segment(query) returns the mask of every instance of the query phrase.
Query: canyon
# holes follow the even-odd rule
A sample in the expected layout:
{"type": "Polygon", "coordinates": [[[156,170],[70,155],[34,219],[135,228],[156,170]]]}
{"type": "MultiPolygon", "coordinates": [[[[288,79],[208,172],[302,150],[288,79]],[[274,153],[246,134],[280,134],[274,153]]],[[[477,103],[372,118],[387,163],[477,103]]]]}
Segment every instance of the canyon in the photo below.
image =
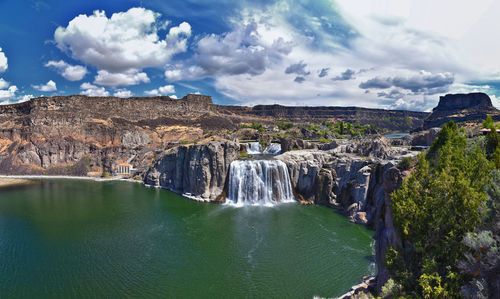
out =
{"type": "Polygon", "coordinates": [[[401,164],[402,159],[418,155],[412,146],[429,146],[437,136],[438,126],[450,119],[471,120],[491,114],[498,119],[498,113],[486,94],[446,95],[432,113],[382,110],[351,107],[288,107],[276,105],[248,107],[214,105],[210,97],[201,95],[189,95],[179,100],[166,97],[142,98],[101,98],[81,96],[38,98],[19,104],[0,106],[0,174],[7,175],[19,174],[97,176],[109,176],[117,173],[119,165],[126,162],[133,166],[133,175],[147,185],[167,189],[192,199],[222,203],[272,204],[293,199],[303,204],[316,204],[335,208],[354,222],[368,225],[376,231],[376,259],[378,270],[377,287],[382,286],[389,277],[384,265],[386,249],[401,242],[392,222],[390,195],[410,172],[401,164]],[[310,131],[302,129],[303,135],[281,134],[276,122],[283,120],[304,125],[314,121],[345,122],[374,125],[388,130],[419,131],[397,141],[374,135],[349,138],[333,138],[327,142],[304,138],[310,131]],[[257,129],[246,128],[251,124],[261,124],[257,129]],[[247,137],[258,140],[253,143],[244,142],[247,137]]]}

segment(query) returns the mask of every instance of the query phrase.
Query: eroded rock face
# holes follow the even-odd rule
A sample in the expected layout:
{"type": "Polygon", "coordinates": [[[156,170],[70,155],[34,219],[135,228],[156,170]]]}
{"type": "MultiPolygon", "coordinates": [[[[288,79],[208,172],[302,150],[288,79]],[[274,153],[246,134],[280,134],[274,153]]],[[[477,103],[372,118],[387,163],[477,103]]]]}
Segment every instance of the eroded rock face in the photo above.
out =
{"type": "Polygon", "coordinates": [[[294,150],[311,149],[318,149],[318,146],[314,143],[306,141],[296,138],[287,137],[282,139],[281,140],[281,148],[283,153],[286,152],[294,150]]]}
{"type": "Polygon", "coordinates": [[[384,173],[384,177],[382,187],[384,191],[383,203],[380,208],[379,215],[377,218],[376,235],[376,262],[378,270],[377,279],[377,289],[379,293],[383,285],[387,282],[390,277],[389,273],[385,266],[386,262],[386,255],[389,247],[401,247],[401,240],[395,228],[391,210],[390,207],[392,203],[390,194],[401,186],[403,179],[402,173],[395,167],[391,167],[388,171],[384,173]]]}
{"type": "Polygon", "coordinates": [[[333,150],[324,151],[318,150],[298,150],[287,152],[276,157],[287,165],[293,187],[298,198],[302,201],[318,204],[341,207],[354,223],[374,224],[383,205],[386,194],[383,186],[385,173],[395,166],[400,159],[406,155],[413,155],[417,153],[409,153],[402,150],[398,151],[390,149],[384,152],[385,147],[378,147],[379,141],[368,141],[369,149],[365,150],[356,150],[363,147],[363,143],[357,145],[353,143],[337,147],[333,150]],[[369,153],[386,158],[391,154],[390,159],[383,159],[376,157],[366,157],[351,153],[354,151],[365,153],[369,153]]]}
{"type": "Polygon", "coordinates": [[[433,142],[438,136],[440,129],[441,128],[431,128],[431,129],[419,132],[413,133],[404,137],[403,139],[403,143],[407,145],[416,146],[430,146],[433,142]]]}
{"type": "Polygon", "coordinates": [[[142,147],[150,143],[151,139],[146,133],[136,130],[134,131],[126,131],[121,140],[123,145],[124,146],[128,148],[135,148],[142,147]]]}
{"type": "Polygon", "coordinates": [[[225,142],[216,141],[201,145],[181,146],[168,150],[160,157],[152,168],[146,173],[144,182],[149,185],[162,187],[181,194],[185,194],[202,200],[211,201],[222,201],[224,196],[223,193],[231,162],[235,160],[239,157],[239,144],[232,142],[225,142]]]}

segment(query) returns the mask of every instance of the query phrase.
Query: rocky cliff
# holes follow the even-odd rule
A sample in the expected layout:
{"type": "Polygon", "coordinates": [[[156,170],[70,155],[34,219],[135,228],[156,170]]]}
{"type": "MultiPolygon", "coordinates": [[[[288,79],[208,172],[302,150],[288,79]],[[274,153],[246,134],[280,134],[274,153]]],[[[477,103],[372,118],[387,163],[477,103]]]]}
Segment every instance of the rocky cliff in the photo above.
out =
{"type": "Polygon", "coordinates": [[[416,152],[411,152],[403,148],[392,148],[388,140],[384,138],[369,138],[369,139],[340,142],[335,148],[327,150],[300,150],[290,151],[275,157],[287,164],[292,184],[299,201],[338,207],[342,208],[354,222],[373,224],[384,202],[386,194],[383,188],[385,176],[390,169],[395,168],[397,164],[403,157],[416,155],[416,152]]]}
{"type": "Polygon", "coordinates": [[[232,142],[218,142],[216,141],[201,145],[181,146],[168,150],[159,157],[153,167],[148,170],[144,179],[145,184],[149,185],[162,187],[187,196],[206,201],[224,201],[225,197],[224,190],[231,162],[235,160],[239,157],[239,144],[232,142]]]}
{"type": "Polygon", "coordinates": [[[494,108],[490,99],[489,96],[483,93],[470,93],[468,94],[449,94],[440,97],[438,106],[434,108],[431,114],[425,119],[421,129],[426,130],[434,127],[438,127],[451,120],[456,122],[473,121],[483,121],[489,113],[495,119],[500,121],[500,111],[494,108]]]}
{"type": "Polygon", "coordinates": [[[426,114],[417,112],[335,107],[305,107],[263,106],[251,107],[214,105],[210,97],[199,95],[188,95],[181,99],[172,99],[168,97],[136,98],[94,97],[75,95],[36,98],[24,103],[0,106],[0,174],[67,174],[78,175],[114,173],[118,164],[130,160],[134,167],[143,167],[152,162],[154,156],[165,149],[177,146],[181,143],[205,142],[214,136],[233,140],[240,135],[230,136],[233,132],[238,131],[242,123],[255,123],[273,126],[278,117],[299,121],[320,120],[363,122],[384,118],[389,121],[381,126],[409,129],[419,125],[426,114]]]}

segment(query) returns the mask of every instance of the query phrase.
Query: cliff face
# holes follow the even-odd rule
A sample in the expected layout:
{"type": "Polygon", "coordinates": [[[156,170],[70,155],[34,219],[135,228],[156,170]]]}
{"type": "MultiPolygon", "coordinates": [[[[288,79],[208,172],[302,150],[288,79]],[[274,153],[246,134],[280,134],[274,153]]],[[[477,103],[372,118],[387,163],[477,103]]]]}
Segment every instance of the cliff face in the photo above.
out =
{"type": "Polygon", "coordinates": [[[363,140],[344,142],[337,145],[334,149],[326,150],[304,150],[290,151],[276,157],[287,164],[292,185],[297,195],[299,200],[318,204],[341,207],[354,222],[373,224],[384,202],[386,194],[383,188],[384,180],[387,172],[396,166],[403,156],[411,156],[417,154],[400,148],[391,148],[389,141],[384,138],[375,138],[363,140]]]}
{"type": "Polygon", "coordinates": [[[406,131],[421,126],[424,118],[429,114],[425,112],[419,112],[400,110],[392,110],[374,109],[355,107],[330,107],[324,106],[308,107],[273,105],[257,105],[252,108],[244,109],[234,106],[225,106],[220,108],[222,109],[236,113],[256,116],[261,117],[268,117],[276,119],[287,119],[300,122],[306,119],[314,120],[329,119],[335,119],[362,124],[373,124],[380,128],[384,128],[392,130],[406,131]]]}
{"type": "Polygon", "coordinates": [[[67,174],[68,169],[79,163],[87,165],[70,174],[86,175],[88,171],[105,172],[110,173],[116,170],[118,164],[135,156],[134,165],[142,164],[141,159],[151,159],[155,151],[167,148],[183,140],[203,139],[204,130],[220,130],[237,128],[239,122],[221,116],[216,112],[210,97],[198,95],[189,95],[179,100],[166,97],[144,98],[102,98],[79,96],[39,98],[23,103],[5,106],[0,106],[0,174],[27,174],[58,173],[67,174]]]}
{"type": "Polygon", "coordinates": [[[471,121],[481,121],[485,119],[488,114],[492,115],[495,120],[500,120],[500,111],[494,108],[490,99],[489,96],[483,93],[471,93],[467,94],[448,94],[444,96],[441,96],[437,107],[434,108],[432,113],[425,119],[422,128],[424,131],[433,127],[438,127],[451,120],[456,122],[471,121]]]}
{"type": "Polygon", "coordinates": [[[182,146],[168,150],[161,156],[150,170],[146,173],[144,182],[149,185],[162,187],[178,193],[208,201],[223,201],[225,197],[223,193],[228,175],[230,164],[239,157],[239,144],[232,142],[210,142],[202,145],[182,146]]]}
{"type": "Polygon", "coordinates": [[[289,107],[273,105],[252,107],[224,106],[214,105],[210,97],[199,95],[188,95],[180,100],[167,97],[139,98],[91,97],[77,95],[64,97],[42,97],[18,104],[0,106],[0,174],[62,174],[85,175],[89,172],[99,174],[117,171],[117,165],[132,158],[132,163],[135,167],[149,165],[156,153],[178,145],[182,141],[191,142],[195,140],[202,142],[208,137],[215,135],[222,136],[224,132],[237,130],[241,123],[275,124],[276,118],[284,118],[297,121],[331,119],[363,123],[369,123],[382,119],[386,119],[381,127],[407,130],[420,124],[426,113],[402,111],[392,111],[347,107],[289,107]]]}

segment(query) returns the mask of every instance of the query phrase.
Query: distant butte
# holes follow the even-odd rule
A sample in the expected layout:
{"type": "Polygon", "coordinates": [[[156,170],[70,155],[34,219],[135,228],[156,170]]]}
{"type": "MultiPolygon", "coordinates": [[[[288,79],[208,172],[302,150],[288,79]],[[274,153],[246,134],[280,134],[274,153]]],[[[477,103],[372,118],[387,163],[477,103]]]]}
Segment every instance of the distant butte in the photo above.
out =
{"type": "Polygon", "coordinates": [[[483,121],[489,113],[496,120],[500,120],[500,111],[493,107],[490,97],[484,93],[470,93],[468,94],[448,94],[444,96],[441,96],[437,107],[434,108],[432,113],[425,119],[422,127],[416,130],[422,129],[425,130],[434,127],[438,127],[451,120],[456,122],[473,121],[483,121]]]}

